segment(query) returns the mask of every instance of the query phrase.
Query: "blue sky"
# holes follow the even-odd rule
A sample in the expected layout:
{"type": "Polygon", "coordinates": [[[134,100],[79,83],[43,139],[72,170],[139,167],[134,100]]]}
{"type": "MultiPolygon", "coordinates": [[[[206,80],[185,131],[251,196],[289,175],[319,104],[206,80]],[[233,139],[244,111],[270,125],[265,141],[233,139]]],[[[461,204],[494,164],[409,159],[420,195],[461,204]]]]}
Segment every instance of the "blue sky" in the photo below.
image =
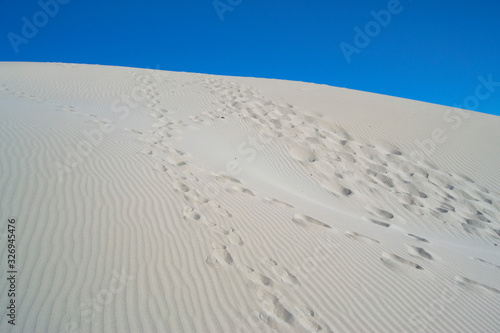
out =
{"type": "Polygon", "coordinates": [[[344,0],[275,1],[263,0],[219,0],[195,0],[104,1],[58,0],[58,8],[54,7],[55,0],[30,1],[18,0],[0,0],[0,61],[67,62],[157,68],[166,70],[285,79],[319,83],[402,97],[451,106],[456,105],[486,113],[500,115],[500,4],[497,0],[470,1],[460,0],[382,0],[356,2],[344,0]],[[51,4],[44,12],[42,3],[51,4]],[[372,14],[379,13],[379,22],[372,14]],[[32,23],[36,30],[28,30],[32,23]]]}

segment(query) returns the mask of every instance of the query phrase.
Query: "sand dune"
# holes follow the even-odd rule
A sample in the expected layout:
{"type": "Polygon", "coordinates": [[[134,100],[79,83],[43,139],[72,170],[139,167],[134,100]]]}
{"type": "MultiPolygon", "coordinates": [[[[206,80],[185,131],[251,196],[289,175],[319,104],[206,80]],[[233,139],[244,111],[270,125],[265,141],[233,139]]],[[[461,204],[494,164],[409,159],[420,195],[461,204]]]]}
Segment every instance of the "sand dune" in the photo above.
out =
{"type": "MultiPolygon", "coordinates": [[[[0,332],[430,332],[494,332],[500,330],[500,171],[500,118],[421,102],[308,83],[74,64],[0,63],[0,206],[2,267],[7,267],[7,219],[16,219],[16,326],[11,325],[6,314],[0,318],[0,332]]],[[[7,272],[2,270],[0,297],[6,307],[10,299],[7,272]]]]}

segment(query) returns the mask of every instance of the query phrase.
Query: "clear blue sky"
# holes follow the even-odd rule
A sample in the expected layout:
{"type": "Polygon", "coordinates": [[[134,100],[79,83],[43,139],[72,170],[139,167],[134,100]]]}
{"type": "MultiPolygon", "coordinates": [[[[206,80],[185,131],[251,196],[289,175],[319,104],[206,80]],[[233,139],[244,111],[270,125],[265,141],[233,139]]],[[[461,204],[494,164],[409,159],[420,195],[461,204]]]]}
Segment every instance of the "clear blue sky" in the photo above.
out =
{"type": "Polygon", "coordinates": [[[52,16],[43,13],[38,1],[0,0],[0,61],[67,62],[157,68],[167,70],[229,75],[274,78],[320,83],[408,98],[446,105],[467,104],[463,107],[500,116],[500,0],[469,1],[461,0],[401,0],[397,7],[397,0],[354,1],[340,0],[292,0],[280,1],[258,0],[220,0],[216,11],[213,0],[107,1],[61,0],[56,14],[52,0],[42,2],[52,3],[48,10],[52,16]],[[387,15],[380,18],[383,24],[370,22],[375,20],[371,11],[392,10],[389,23],[387,15]],[[355,26],[365,34],[368,23],[370,42],[356,35],[355,26]],[[23,26],[38,23],[34,32],[23,26]],[[491,83],[485,85],[479,80],[480,76],[491,83]]]}

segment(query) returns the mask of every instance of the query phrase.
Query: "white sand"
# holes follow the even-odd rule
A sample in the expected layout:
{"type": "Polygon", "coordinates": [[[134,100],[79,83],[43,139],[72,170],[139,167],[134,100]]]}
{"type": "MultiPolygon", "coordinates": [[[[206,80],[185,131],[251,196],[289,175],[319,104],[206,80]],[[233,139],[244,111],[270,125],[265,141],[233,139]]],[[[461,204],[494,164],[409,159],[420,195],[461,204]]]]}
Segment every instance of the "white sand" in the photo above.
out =
{"type": "Polygon", "coordinates": [[[7,218],[16,218],[16,326],[9,325],[3,311],[0,318],[0,332],[267,332],[450,332],[500,332],[500,117],[453,109],[431,104],[315,84],[247,78],[238,78],[126,68],[66,64],[0,63],[0,179],[1,263],[0,298],[3,310],[9,303],[7,273],[7,218]]]}

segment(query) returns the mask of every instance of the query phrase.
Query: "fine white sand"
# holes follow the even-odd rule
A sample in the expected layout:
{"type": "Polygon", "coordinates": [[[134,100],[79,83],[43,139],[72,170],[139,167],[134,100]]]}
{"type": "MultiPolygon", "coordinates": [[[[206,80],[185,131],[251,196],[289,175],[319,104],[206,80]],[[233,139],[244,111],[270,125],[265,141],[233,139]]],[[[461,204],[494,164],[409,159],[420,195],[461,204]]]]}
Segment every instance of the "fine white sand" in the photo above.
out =
{"type": "Polygon", "coordinates": [[[1,229],[0,332],[445,332],[500,332],[500,117],[363,92],[306,83],[88,65],[21,63],[0,63],[0,213],[1,229]],[[7,224],[9,218],[16,218],[16,326],[8,325],[7,224]]]}

